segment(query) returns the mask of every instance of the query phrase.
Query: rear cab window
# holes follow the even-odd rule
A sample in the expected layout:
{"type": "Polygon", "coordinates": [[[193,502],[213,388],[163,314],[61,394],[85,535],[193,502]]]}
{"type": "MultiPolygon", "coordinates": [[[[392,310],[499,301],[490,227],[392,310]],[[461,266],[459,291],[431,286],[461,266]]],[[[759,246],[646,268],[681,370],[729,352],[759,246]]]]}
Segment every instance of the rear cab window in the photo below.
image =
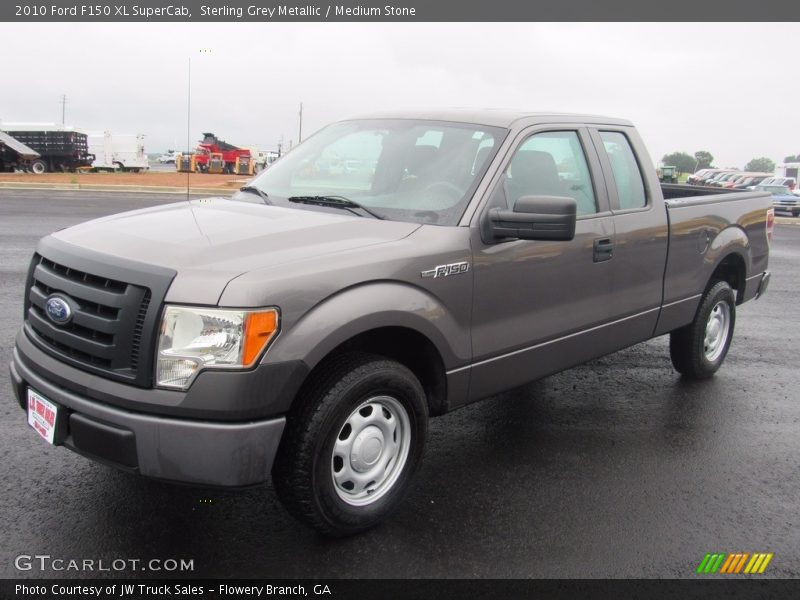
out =
{"type": "Polygon", "coordinates": [[[602,149],[609,163],[617,199],[616,207],[614,205],[612,193],[612,207],[621,211],[646,208],[648,203],[646,187],[638,161],[628,137],[623,132],[602,130],[598,134],[602,142],[602,149]]]}

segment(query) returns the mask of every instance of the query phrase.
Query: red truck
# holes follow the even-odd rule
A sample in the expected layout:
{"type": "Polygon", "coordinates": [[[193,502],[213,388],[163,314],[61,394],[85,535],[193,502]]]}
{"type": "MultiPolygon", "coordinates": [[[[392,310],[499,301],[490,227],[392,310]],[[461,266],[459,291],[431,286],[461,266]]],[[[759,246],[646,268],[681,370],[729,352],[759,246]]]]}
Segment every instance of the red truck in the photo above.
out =
{"type": "Polygon", "coordinates": [[[237,147],[217,138],[213,133],[203,133],[203,141],[199,143],[196,149],[195,160],[198,172],[220,172],[235,174],[236,170],[237,159],[241,159],[240,163],[246,159],[248,163],[252,157],[249,149],[237,147]]]}

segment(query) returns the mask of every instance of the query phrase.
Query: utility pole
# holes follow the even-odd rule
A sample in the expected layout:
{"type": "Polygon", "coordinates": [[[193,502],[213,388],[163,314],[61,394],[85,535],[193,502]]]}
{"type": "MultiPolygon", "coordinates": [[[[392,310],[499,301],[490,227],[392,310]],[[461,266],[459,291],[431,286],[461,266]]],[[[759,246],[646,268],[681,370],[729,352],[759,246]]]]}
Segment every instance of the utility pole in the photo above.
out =
{"type": "Polygon", "coordinates": [[[304,103],[300,102],[299,121],[299,128],[298,142],[299,144],[302,140],[302,126],[303,108],[303,104],[304,103]]]}
{"type": "MultiPolygon", "coordinates": [[[[191,166],[191,143],[190,139],[191,123],[191,55],[188,56],[187,79],[187,152],[186,156],[189,157],[189,163],[191,166]]],[[[186,193],[186,200],[189,201],[190,187],[190,174],[191,168],[187,168],[186,193]]]]}
{"type": "Polygon", "coordinates": [[[65,112],[66,98],[66,94],[62,95],[62,102],[61,100],[62,108],[62,126],[66,125],[65,124],[65,112]]]}

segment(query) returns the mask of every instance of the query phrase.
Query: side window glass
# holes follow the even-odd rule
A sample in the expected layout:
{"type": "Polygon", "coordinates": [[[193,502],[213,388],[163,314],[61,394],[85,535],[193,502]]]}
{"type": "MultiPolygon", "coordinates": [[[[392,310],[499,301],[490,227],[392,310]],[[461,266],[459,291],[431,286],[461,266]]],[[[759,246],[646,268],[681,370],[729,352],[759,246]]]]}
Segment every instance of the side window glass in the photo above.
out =
{"type": "Polygon", "coordinates": [[[506,192],[509,208],[513,208],[519,198],[530,195],[561,196],[574,198],[577,203],[577,215],[593,214],[597,212],[597,206],[585,155],[577,133],[573,131],[557,131],[536,134],[524,142],[517,150],[506,172],[506,192]]]}
{"type": "Polygon", "coordinates": [[[623,210],[646,207],[647,201],[643,179],[634,153],[626,136],[620,132],[600,131],[600,135],[610,162],[619,198],[619,208],[623,210]]]}

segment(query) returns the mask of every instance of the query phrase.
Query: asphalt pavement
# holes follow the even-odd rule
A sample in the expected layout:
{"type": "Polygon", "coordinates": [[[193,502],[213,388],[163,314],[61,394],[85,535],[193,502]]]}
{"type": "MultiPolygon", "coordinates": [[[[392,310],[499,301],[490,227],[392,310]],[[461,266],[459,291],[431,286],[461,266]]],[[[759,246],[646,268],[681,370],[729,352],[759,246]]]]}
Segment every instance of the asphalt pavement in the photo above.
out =
{"type": "Polygon", "coordinates": [[[101,215],[175,201],[175,196],[0,190],[0,523],[0,577],[277,577],[352,578],[438,577],[694,577],[696,567],[708,552],[774,552],[766,577],[800,577],[800,398],[796,374],[800,343],[796,301],[800,294],[800,225],[777,225],[771,261],[772,282],[767,296],[739,308],[733,345],[723,368],[712,380],[696,384],[683,381],[671,368],[665,336],[433,420],[426,457],[407,501],[383,526],[346,540],[326,540],[292,519],[281,507],[270,485],[239,492],[220,492],[163,484],[120,472],[46,443],[30,429],[10,390],[7,365],[21,320],[25,271],[37,239],[50,232],[101,215]],[[118,572],[42,571],[35,562],[30,570],[17,570],[20,555],[43,555],[65,560],[193,560],[193,571],[169,574],[128,569],[118,572]]]}

